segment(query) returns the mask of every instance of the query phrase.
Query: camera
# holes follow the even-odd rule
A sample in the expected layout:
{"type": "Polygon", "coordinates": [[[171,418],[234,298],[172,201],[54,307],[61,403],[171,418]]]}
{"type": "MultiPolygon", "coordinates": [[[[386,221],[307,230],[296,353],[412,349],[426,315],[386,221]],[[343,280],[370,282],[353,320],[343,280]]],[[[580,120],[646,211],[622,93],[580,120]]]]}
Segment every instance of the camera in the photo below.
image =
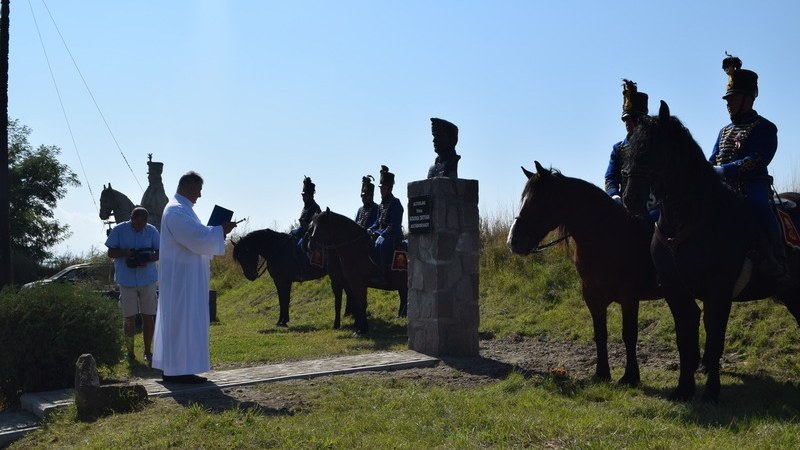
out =
{"type": "Polygon", "coordinates": [[[145,267],[150,260],[151,256],[155,253],[155,250],[151,248],[144,248],[140,249],[133,249],[134,255],[126,257],[126,265],[131,268],[145,267]]]}

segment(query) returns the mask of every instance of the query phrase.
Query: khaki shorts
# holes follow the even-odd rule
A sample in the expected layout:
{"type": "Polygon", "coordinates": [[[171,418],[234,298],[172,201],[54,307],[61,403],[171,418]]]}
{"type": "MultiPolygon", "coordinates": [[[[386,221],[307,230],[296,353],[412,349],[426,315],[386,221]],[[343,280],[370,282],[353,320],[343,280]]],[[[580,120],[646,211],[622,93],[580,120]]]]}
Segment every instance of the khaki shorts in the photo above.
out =
{"type": "Polygon", "coordinates": [[[119,305],[122,311],[123,317],[129,317],[134,316],[138,313],[149,315],[155,315],[157,308],[157,283],[153,283],[149,285],[133,287],[120,286],[120,292],[119,305]]]}

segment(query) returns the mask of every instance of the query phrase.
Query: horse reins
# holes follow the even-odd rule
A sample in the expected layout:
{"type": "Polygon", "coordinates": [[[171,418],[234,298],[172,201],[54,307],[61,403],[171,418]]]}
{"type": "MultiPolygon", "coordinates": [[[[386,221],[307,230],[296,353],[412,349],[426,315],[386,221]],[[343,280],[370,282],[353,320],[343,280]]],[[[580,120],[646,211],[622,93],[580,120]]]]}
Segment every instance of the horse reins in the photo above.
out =
{"type": "Polygon", "coordinates": [[[266,258],[261,258],[264,260],[259,265],[257,268],[257,277],[255,278],[259,278],[267,269],[267,262],[266,258]]]}
{"type": "Polygon", "coordinates": [[[564,235],[546,244],[537,246],[537,247],[531,250],[531,253],[537,253],[542,251],[569,238],[570,234],[569,233],[565,233],[564,235]]]}

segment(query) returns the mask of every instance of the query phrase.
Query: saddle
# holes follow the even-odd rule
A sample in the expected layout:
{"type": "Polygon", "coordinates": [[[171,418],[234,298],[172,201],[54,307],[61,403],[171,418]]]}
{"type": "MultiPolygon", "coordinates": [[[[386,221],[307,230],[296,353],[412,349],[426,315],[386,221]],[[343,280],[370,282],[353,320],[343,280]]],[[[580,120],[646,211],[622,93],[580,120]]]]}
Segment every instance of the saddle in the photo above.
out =
{"type": "Polygon", "coordinates": [[[387,280],[388,271],[408,271],[408,241],[404,240],[395,246],[390,264],[381,264],[373,246],[370,246],[369,258],[372,263],[374,268],[371,277],[373,283],[379,285],[385,284],[387,280]]]}
{"type": "Polygon", "coordinates": [[[394,250],[391,264],[390,269],[394,271],[408,271],[408,240],[403,240],[399,246],[394,250]]]}
{"type": "Polygon", "coordinates": [[[299,239],[295,237],[294,242],[294,256],[296,260],[300,262],[304,275],[309,275],[309,269],[323,269],[325,264],[325,256],[323,251],[319,250],[315,250],[307,252],[303,247],[299,239]]]}
{"type": "Polygon", "coordinates": [[[795,202],[791,200],[782,198],[775,198],[773,201],[775,212],[782,229],[785,242],[788,247],[795,249],[800,249],[800,235],[791,216],[790,211],[794,210],[797,206],[795,202]]]}

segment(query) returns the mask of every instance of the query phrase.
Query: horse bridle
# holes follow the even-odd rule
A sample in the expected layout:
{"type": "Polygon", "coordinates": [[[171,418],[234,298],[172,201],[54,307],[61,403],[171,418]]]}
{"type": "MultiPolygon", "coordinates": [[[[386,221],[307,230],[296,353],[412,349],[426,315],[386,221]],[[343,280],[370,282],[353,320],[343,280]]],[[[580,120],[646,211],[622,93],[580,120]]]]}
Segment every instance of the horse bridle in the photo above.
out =
{"type": "MultiPolygon", "coordinates": [[[[266,271],[268,267],[267,266],[267,262],[266,258],[262,257],[263,261],[259,264],[257,262],[256,273],[257,271],[256,279],[262,276],[266,271]]],[[[261,257],[261,256],[257,251],[256,254],[256,258],[261,257]]]]}
{"type": "MultiPolygon", "coordinates": [[[[563,241],[572,236],[569,233],[565,232],[564,235],[546,244],[542,245],[538,245],[529,252],[531,253],[537,253],[542,251],[563,241]]],[[[520,221],[522,220],[521,216],[516,216],[513,221],[520,221]]]]}
{"type": "Polygon", "coordinates": [[[257,274],[256,278],[258,278],[266,272],[267,268],[267,263],[266,258],[263,258],[263,261],[258,265],[257,270],[257,274]]]}
{"type": "Polygon", "coordinates": [[[570,237],[569,233],[565,233],[564,235],[559,238],[552,241],[546,244],[537,246],[537,247],[531,250],[531,253],[537,253],[542,251],[569,238],[570,237]]]}

